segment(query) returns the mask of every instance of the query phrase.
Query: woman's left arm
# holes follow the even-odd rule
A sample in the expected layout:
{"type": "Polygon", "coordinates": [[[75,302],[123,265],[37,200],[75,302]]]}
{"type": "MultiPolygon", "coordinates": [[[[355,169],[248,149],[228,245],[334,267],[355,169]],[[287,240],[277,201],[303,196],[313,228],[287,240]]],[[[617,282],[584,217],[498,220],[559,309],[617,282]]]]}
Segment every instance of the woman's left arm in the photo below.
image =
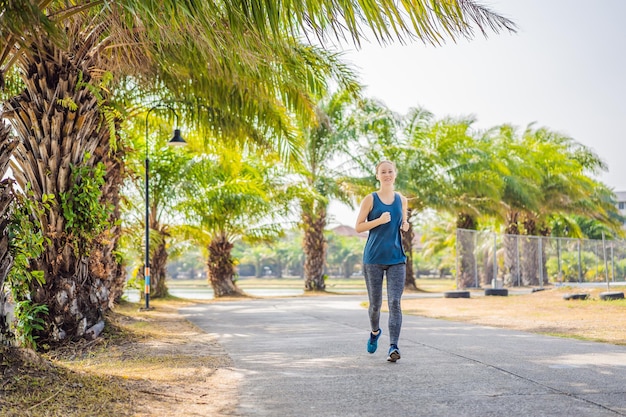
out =
{"type": "Polygon", "coordinates": [[[402,206],[402,221],[401,230],[406,232],[409,228],[408,217],[408,205],[407,198],[403,196],[401,196],[402,206]]]}

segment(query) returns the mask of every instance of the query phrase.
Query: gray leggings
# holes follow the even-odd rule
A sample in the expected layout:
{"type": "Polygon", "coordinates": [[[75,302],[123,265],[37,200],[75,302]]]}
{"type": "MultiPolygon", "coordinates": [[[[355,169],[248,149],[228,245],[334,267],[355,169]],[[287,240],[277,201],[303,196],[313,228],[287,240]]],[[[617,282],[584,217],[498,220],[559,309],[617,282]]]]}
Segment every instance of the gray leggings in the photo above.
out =
{"type": "Polygon", "coordinates": [[[406,271],[405,263],[393,265],[364,264],[364,273],[369,299],[369,307],[368,311],[372,331],[379,330],[380,309],[382,305],[383,295],[382,286],[384,273],[386,270],[387,282],[387,293],[389,312],[389,330],[390,344],[397,344],[399,338],[402,322],[401,299],[405,283],[406,271]]]}

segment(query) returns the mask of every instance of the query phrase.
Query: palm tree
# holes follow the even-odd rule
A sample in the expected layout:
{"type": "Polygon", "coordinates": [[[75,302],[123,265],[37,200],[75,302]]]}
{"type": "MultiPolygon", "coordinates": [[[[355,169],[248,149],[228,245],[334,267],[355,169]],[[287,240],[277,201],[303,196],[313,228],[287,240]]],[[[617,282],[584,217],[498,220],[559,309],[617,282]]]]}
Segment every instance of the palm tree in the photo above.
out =
{"type": "Polygon", "coordinates": [[[333,163],[337,164],[349,154],[349,144],[355,140],[355,130],[349,116],[349,109],[356,101],[354,93],[357,89],[356,85],[352,91],[346,90],[336,92],[325,100],[321,100],[318,109],[319,124],[313,127],[303,126],[301,130],[304,144],[302,162],[296,169],[298,183],[292,185],[299,201],[300,217],[300,226],[303,232],[303,247],[305,258],[304,270],[305,278],[305,291],[325,291],[324,273],[327,245],[324,231],[328,223],[327,212],[330,198],[350,203],[350,194],[346,184],[347,174],[334,167],[333,163]]]}
{"type": "MultiPolygon", "coordinates": [[[[564,215],[573,214],[585,216],[599,221],[618,231],[621,227],[616,205],[611,192],[604,185],[590,177],[607,168],[601,159],[590,149],[578,143],[571,138],[545,128],[533,129],[531,124],[525,131],[522,137],[522,141],[533,163],[541,174],[538,185],[540,198],[536,209],[524,212],[522,220],[525,234],[548,237],[551,233],[550,221],[555,218],[567,219],[564,215]]],[[[545,261],[539,266],[537,259],[538,246],[533,243],[526,244],[527,262],[522,264],[522,277],[524,282],[531,285],[540,283],[537,273],[541,267],[544,271],[543,277],[547,277],[545,261]]],[[[544,255],[540,259],[547,259],[544,255]]]]}
{"type": "MultiPolygon", "coordinates": [[[[475,120],[471,118],[446,118],[417,129],[409,130],[409,145],[412,150],[408,168],[414,173],[411,179],[417,180],[419,196],[424,205],[435,209],[446,211],[456,216],[456,225],[458,229],[476,230],[480,216],[493,215],[499,212],[499,198],[502,185],[502,178],[496,161],[491,158],[488,140],[472,129],[475,120]]],[[[474,272],[475,268],[474,244],[471,234],[460,234],[458,245],[460,264],[457,272],[459,285],[463,288],[475,286],[474,272]]],[[[428,122],[428,116],[420,125],[428,122]]]]}
{"type": "MultiPolygon", "coordinates": [[[[152,135],[156,140],[146,144],[142,132],[144,128],[143,116],[141,122],[128,129],[128,132],[138,132],[132,136],[134,155],[140,154],[145,156],[148,151],[150,162],[149,217],[148,221],[150,229],[150,255],[151,265],[150,298],[165,297],[168,293],[166,282],[166,270],[168,255],[167,249],[171,240],[171,227],[176,221],[176,213],[173,209],[180,199],[180,175],[190,158],[180,150],[167,146],[171,131],[163,128],[169,124],[161,118],[155,117],[146,120],[152,135]]],[[[129,176],[124,194],[127,204],[127,230],[133,236],[131,245],[142,249],[133,253],[135,259],[141,259],[145,252],[144,230],[145,220],[142,209],[145,209],[145,199],[144,164],[129,155],[126,165],[129,176]]],[[[138,277],[143,279],[143,268],[136,268],[138,277]]]]}
{"type": "Polygon", "coordinates": [[[504,279],[506,284],[515,285],[520,281],[525,285],[538,284],[538,272],[540,267],[538,253],[538,237],[525,237],[520,240],[519,235],[546,236],[551,234],[551,224],[556,222],[571,231],[580,230],[573,215],[588,216],[617,230],[621,224],[611,193],[604,185],[590,178],[588,174],[596,174],[605,167],[602,161],[592,152],[569,138],[545,128],[535,129],[531,124],[522,132],[510,125],[502,125],[488,132],[492,145],[493,158],[499,162],[502,169],[503,187],[501,201],[503,208],[503,217],[506,234],[503,241],[505,250],[504,279]],[[517,257],[524,261],[518,266],[517,257]]]}
{"type": "Polygon", "coordinates": [[[519,235],[523,233],[522,217],[524,213],[536,210],[541,200],[539,184],[541,176],[540,168],[534,164],[529,154],[526,144],[519,140],[516,129],[510,125],[503,125],[490,130],[487,134],[491,142],[491,150],[494,160],[498,161],[502,170],[503,186],[501,201],[503,208],[505,234],[503,238],[504,254],[504,263],[503,280],[506,285],[516,285],[520,280],[521,275],[520,266],[517,260],[520,253],[520,240],[519,235]]]}
{"type": "MultiPolygon", "coordinates": [[[[82,211],[82,217],[69,221],[63,195],[69,196],[65,201],[72,201],[89,196],[91,206],[106,207],[118,197],[101,200],[101,189],[106,184],[111,194],[116,195],[121,181],[119,155],[121,148],[111,149],[112,130],[109,125],[103,125],[101,109],[106,105],[106,90],[98,87],[100,82],[90,76],[90,67],[96,63],[82,48],[95,40],[78,36],[71,43],[73,50],[66,52],[56,48],[49,38],[42,37],[30,43],[28,53],[19,54],[18,63],[24,76],[25,91],[7,102],[2,117],[9,120],[20,140],[14,154],[13,173],[18,184],[23,190],[29,183],[36,201],[44,201],[51,196],[51,207],[37,218],[50,241],[41,257],[34,262],[35,268],[45,272],[45,284],[31,295],[36,303],[48,305],[50,321],[43,341],[51,343],[63,339],[68,335],[83,335],[89,329],[103,322],[103,312],[109,308],[111,291],[119,286],[119,269],[113,259],[113,248],[119,235],[114,212],[104,213],[99,219],[109,220],[110,229],[90,222],[93,213],[82,211]],[[98,191],[89,195],[86,187],[89,180],[102,164],[108,169],[97,185],[98,191]],[[75,227],[83,228],[89,226],[79,234],[75,227]]],[[[117,122],[114,116],[110,120],[114,127],[117,122]]]]}
{"type": "Polygon", "coordinates": [[[357,182],[360,186],[357,193],[361,196],[371,191],[371,184],[376,182],[372,169],[382,160],[392,160],[398,168],[398,175],[396,181],[396,188],[407,197],[409,229],[402,233],[402,242],[407,258],[405,280],[405,289],[414,291],[418,289],[415,279],[413,249],[415,237],[412,221],[423,208],[424,199],[420,197],[421,189],[419,183],[423,176],[416,173],[415,168],[423,165],[416,164],[414,158],[419,158],[419,154],[415,154],[407,144],[406,138],[417,133],[417,117],[431,117],[428,112],[415,112],[406,117],[413,118],[406,126],[402,126],[405,122],[402,117],[396,114],[386,107],[383,103],[371,99],[363,101],[355,117],[358,121],[362,148],[355,154],[360,155],[356,161],[360,171],[368,174],[357,182]]]}
{"type": "Polygon", "coordinates": [[[275,166],[276,160],[266,162],[258,155],[250,154],[241,149],[227,149],[222,146],[219,151],[208,155],[195,157],[191,162],[182,182],[184,197],[179,206],[180,211],[185,215],[187,225],[183,227],[186,236],[207,250],[208,279],[216,297],[244,295],[235,282],[235,264],[232,254],[234,243],[242,239],[249,242],[270,241],[279,236],[281,231],[280,225],[271,221],[274,217],[286,212],[286,201],[281,195],[282,186],[276,181],[279,173],[275,166]]]}
{"type": "Polygon", "coordinates": [[[437,182],[442,180],[437,174],[435,159],[430,157],[426,150],[419,147],[420,140],[427,134],[433,121],[433,114],[422,108],[413,108],[401,119],[402,134],[406,141],[401,155],[402,160],[398,161],[400,168],[400,184],[408,199],[409,222],[410,226],[408,231],[403,234],[403,242],[407,256],[407,270],[405,288],[417,291],[416,275],[413,270],[413,249],[415,237],[414,226],[414,219],[422,213],[425,208],[437,206],[437,194],[446,188],[437,182]]]}

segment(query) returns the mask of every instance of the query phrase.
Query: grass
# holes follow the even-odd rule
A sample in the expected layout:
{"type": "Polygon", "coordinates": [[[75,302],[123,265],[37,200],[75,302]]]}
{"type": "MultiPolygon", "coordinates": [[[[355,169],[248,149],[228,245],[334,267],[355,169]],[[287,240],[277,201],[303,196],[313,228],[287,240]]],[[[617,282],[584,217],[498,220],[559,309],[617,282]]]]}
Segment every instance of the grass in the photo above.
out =
{"type": "MultiPolygon", "coordinates": [[[[92,342],[81,342],[45,355],[38,355],[28,350],[9,350],[0,346],[0,415],[8,417],[84,417],[97,415],[102,417],[125,416],[141,417],[159,415],[205,415],[220,416],[233,415],[236,409],[237,388],[242,377],[233,368],[229,358],[211,335],[207,335],[176,313],[179,308],[190,305],[192,301],[171,298],[151,301],[154,310],[140,313],[138,304],[126,303],[119,305],[109,314],[105,337],[92,342]]],[[[556,336],[626,345],[626,301],[601,301],[598,294],[606,289],[548,288],[544,291],[499,297],[482,296],[483,291],[473,291],[470,299],[424,298],[404,297],[403,313],[478,324],[503,327],[556,336]],[[564,294],[586,292],[590,294],[590,300],[563,300],[564,294]]],[[[327,281],[329,292],[365,291],[362,279],[332,280],[327,281]]],[[[241,287],[270,285],[279,288],[302,286],[300,279],[261,280],[240,281],[241,287]]],[[[454,289],[452,280],[419,279],[418,284],[422,291],[439,292],[454,289]]],[[[612,287],[611,291],[623,291],[626,287],[612,287]]]]}
{"type": "MultiPolygon", "coordinates": [[[[444,298],[426,299],[404,299],[402,304],[404,313],[456,321],[521,330],[542,334],[623,345],[626,345],[626,300],[605,301],[600,299],[599,294],[607,288],[595,288],[547,287],[544,291],[504,297],[494,296],[482,296],[480,292],[473,292],[471,298],[448,299],[444,298]],[[574,293],[589,293],[589,300],[565,300],[563,296],[574,293]]],[[[624,291],[625,287],[612,286],[611,291],[624,291]]]]}
{"type": "Polygon", "coordinates": [[[0,372],[3,376],[0,385],[0,415],[8,417],[32,417],[47,416],[80,417],[146,416],[178,414],[183,415],[222,415],[230,413],[234,408],[234,395],[229,391],[235,387],[235,377],[229,374],[230,359],[214,340],[178,315],[176,309],[189,304],[188,300],[153,300],[154,311],[139,312],[137,304],[127,303],[117,306],[108,318],[107,334],[93,342],[78,343],[45,355],[37,355],[31,351],[0,348],[0,372]]]}

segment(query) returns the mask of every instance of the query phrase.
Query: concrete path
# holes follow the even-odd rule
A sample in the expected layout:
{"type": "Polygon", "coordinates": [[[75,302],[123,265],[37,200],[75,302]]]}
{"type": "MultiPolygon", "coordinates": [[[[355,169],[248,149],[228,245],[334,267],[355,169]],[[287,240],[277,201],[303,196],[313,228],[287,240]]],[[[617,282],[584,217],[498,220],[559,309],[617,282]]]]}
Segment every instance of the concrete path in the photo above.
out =
{"type": "Polygon", "coordinates": [[[387,362],[388,335],[385,314],[381,321],[383,332],[378,351],[373,355],[366,352],[368,329],[367,311],[360,303],[367,300],[365,295],[261,299],[203,304],[184,309],[180,312],[207,332],[216,334],[220,343],[234,361],[236,370],[244,375],[237,416],[394,416],[515,417],[554,416],[573,417],[626,416],[626,347],[542,336],[527,333],[405,315],[400,340],[402,359],[396,363],[387,362]]]}

